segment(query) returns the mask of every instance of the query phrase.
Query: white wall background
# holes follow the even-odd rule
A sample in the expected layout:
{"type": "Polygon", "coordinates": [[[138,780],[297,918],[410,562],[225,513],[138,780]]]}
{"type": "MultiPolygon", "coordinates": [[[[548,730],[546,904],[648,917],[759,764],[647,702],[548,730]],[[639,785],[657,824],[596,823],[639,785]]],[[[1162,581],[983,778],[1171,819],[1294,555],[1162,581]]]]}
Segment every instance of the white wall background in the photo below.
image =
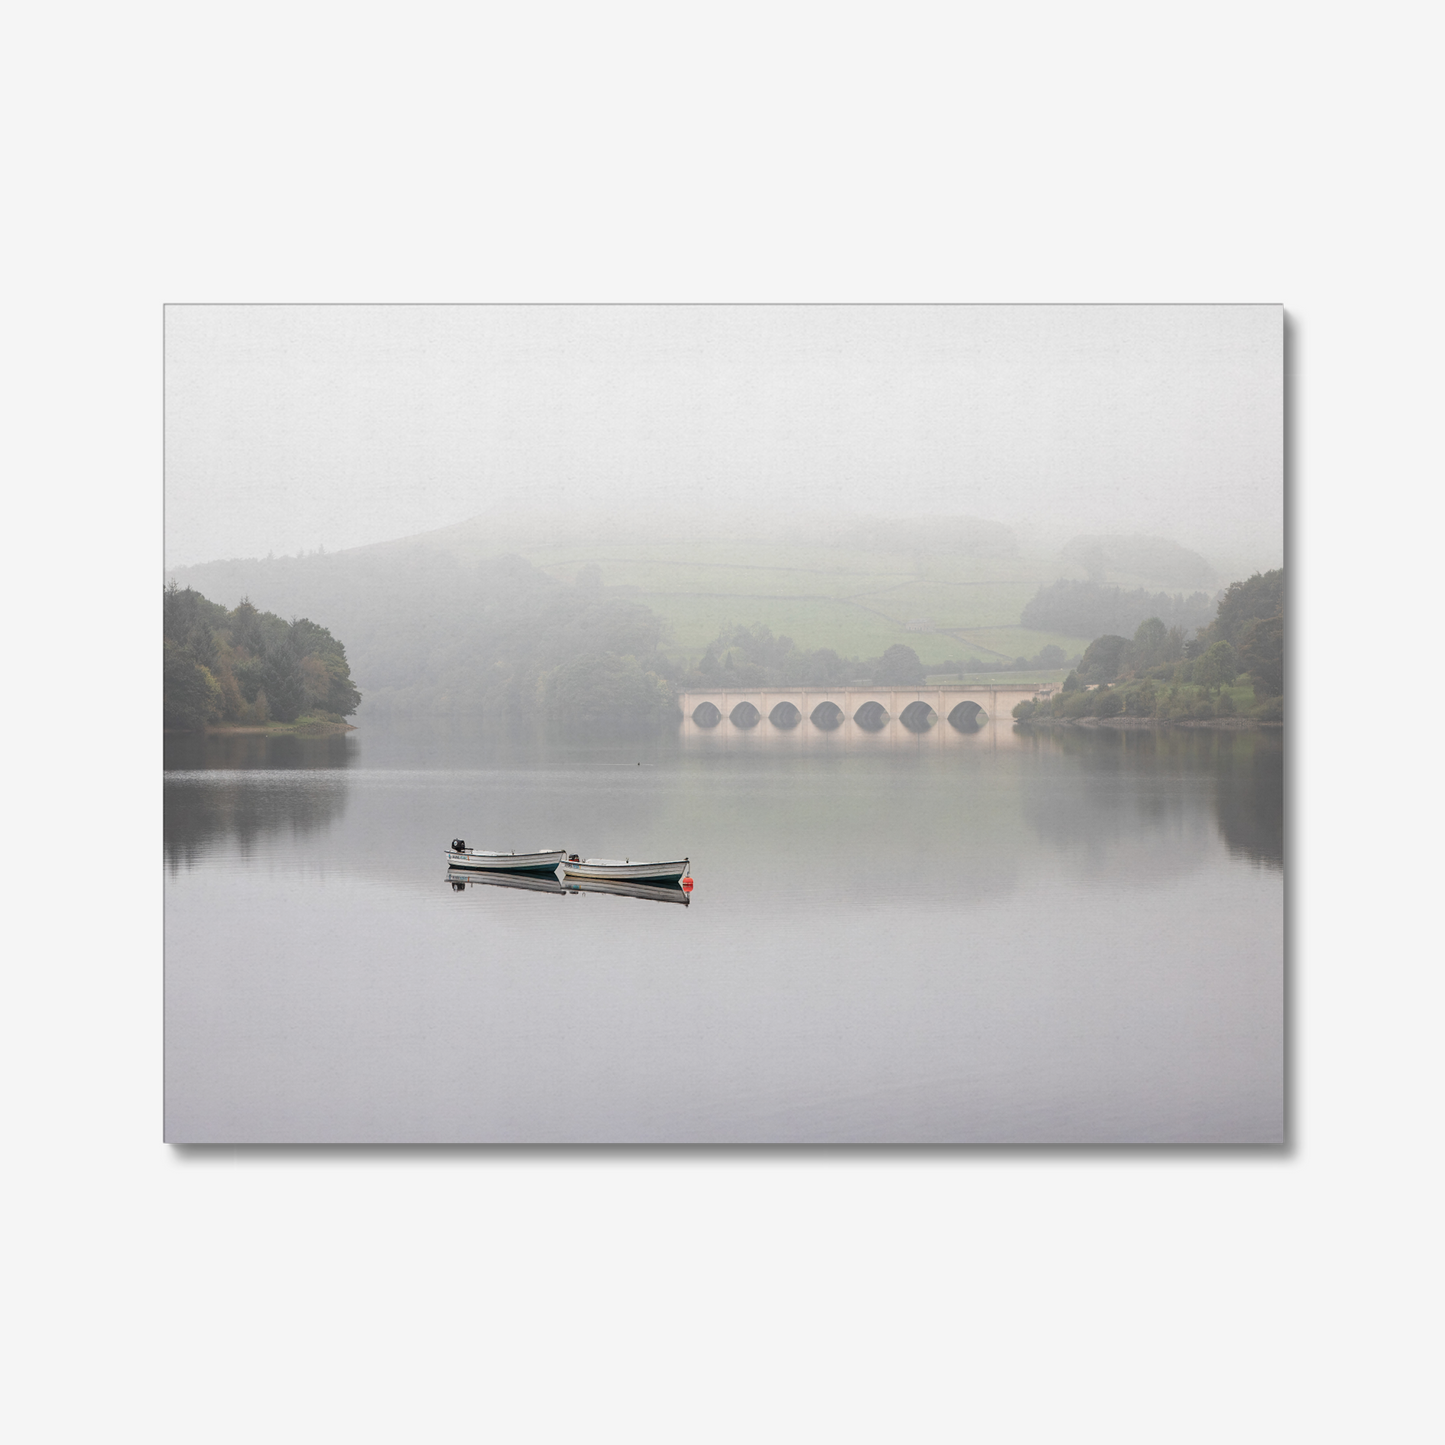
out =
{"type": "Polygon", "coordinates": [[[8,955],[0,979],[6,1435],[28,1441],[1110,1441],[1426,1440],[1439,1434],[1441,951],[1430,905],[1438,860],[1433,578],[1439,562],[1440,100],[1430,8],[1388,0],[1368,11],[1268,2],[1166,7],[1105,1],[1095,6],[462,6],[32,7],[9,20],[0,91],[9,142],[6,483],[8,955]],[[160,307],[166,300],[1256,300],[1290,307],[1296,396],[1291,567],[1297,584],[1293,849],[1296,1146],[1287,1154],[359,1154],[182,1156],[160,1144],[160,877],[155,579],[160,568],[160,307]],[[1399,721],[1350,705],[1359,670],[1392,682],[1399,721]],[[119,844],[114,865],[78,874],[65,860],[76,835],[119,844]]]}

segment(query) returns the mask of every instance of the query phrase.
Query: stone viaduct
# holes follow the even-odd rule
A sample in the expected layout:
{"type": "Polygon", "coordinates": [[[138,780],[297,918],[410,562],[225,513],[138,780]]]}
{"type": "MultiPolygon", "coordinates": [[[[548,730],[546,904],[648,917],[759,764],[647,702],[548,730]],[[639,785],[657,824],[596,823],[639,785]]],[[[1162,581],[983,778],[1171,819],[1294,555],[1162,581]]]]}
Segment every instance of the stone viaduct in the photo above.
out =
{"type": "Polygon", "coordinates": [[[1012,730],[1012,708],[1020,701],[1038,696],[1040,689],[1032,683],[993,686],[927,685],[916,687],[869,686],[696,689],[680,695],[684,736],[753,734],[777,736],[899,739],[932,735],[941,743],[950,737],[961,739],[1004,724],[1012,730]]]}

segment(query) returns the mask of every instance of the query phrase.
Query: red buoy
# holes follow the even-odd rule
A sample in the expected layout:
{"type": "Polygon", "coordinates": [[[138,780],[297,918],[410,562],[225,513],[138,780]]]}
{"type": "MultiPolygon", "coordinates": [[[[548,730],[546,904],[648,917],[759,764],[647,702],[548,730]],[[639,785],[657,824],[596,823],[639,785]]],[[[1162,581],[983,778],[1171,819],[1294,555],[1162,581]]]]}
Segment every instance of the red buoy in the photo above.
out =
{"type": "Polygon", "coordinates": [[[689,876],[684,876],[681,880],[681,886],[684,891],[690,892],[693,887],[693,879],[689,876]]]}

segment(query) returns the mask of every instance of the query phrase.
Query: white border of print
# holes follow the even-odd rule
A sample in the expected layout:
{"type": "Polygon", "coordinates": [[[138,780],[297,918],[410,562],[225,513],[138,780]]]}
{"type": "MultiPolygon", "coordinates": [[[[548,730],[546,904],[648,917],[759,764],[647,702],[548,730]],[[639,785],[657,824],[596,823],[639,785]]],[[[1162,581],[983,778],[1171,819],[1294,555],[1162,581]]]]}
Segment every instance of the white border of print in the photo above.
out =
{"type": "Polygon", "coordinates": [[[1416,582],[1436,571],[1438,450],[1427,423],[1440,389],[1439,227],[1430,186],[1440,103],[1419,8],[1390,3],[1366,27],[1277,3],[1196,11],[1110,3],[1029,11],[745,5],[720,15],[647,5],[393,12],[260,4],[244,14],[161,5],[28,14],[15,25],[7,103],[16,150],[9,366],[11,789],[19,802],[4,847],[16,918],[5,984],[6,1236],[11,1381],[3,1411],[16,1439],[80,1440],[137,1429],[153,1440],[933,1440],[1414,1439],[1435,1412],[1427,1317],[1440,1282],[1436,927],[1420,905],[1432,894],[1435,818],[1416,744],[1378,737],[1397,709],[1431,714],[1432,668],[1390,648],[1426,610],[1416,582]],[[161,1145],[155,587],[160,569],[159,307],[191,300],[1283,300],[1293,320],[1298,401],[1291,559],[1297,586],[1292,886],[1296,1056],[1294,1147],[1285,1153],[357,1153],[188,1156],[161,1145]],[[68,873],[64,848],[77,833],[123,844],[106,874],[68,873]]]}

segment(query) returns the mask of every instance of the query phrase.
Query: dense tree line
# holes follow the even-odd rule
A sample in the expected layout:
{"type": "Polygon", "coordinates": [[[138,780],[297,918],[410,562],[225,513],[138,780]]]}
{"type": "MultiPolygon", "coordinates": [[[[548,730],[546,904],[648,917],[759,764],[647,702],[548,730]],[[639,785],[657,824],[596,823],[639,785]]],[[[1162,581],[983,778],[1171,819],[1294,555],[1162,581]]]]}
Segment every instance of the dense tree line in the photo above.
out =
{"type": "Polygon", "coordinates": [[[1105,634],[1131,636],[1145,619],[1156,618],[1168,628],[1177,627],[1187,632],[1209,624],[1212,601],[1200,590],[1189,595],[1148,592],[1142,588],[1130,591],[1093,582],[1061,580],[1040,589],[1025,607],[1021,618],[1022,626],[1032,630],[1063,633],[1075,637],[1095,637],[1105,634]]]}
{"type": "Polygon", "coordinates": [[[973,656],[925,665],[912,647],[895,643],[873,658],[843,657],[832,649],[803,650],[788,636],[775,636],[765,624],[727,628],[705,650],[696,667],[681,674],[677,680],[682,688],[791,686],[830,687],[853,685],[907,686],[924,684],[929,675],[946,676],[964,672],[1044,670],[1058,669],[1070,661],[1062,649],[1050,644],[1032,658],[982,660],[973,656]]]}
{"type": "Polygon", "coordinates": [[[1207,586],[1215,580],[1213,569],[1204,557],[1168,539],[1131,535],[1127,536],[1083,536],[1075,538],[1063,549],[1062,556],[1068,561],[1085,569],[1091,583],[1103,583],[1110,572],[1146,578],[1172,586],[1196,588],[1207,586]]]}
{"type": "Polygon", "coordinates": [[[1283,569],[1276,569],[1230,585],[1221,599],[1215,621],[1197,639],[1202,650],[1222,642],[1234,650],[1242,667],[1269,696],[1278,696],[1284,693],[1284,636],[1285,580],[1283,569]]]}
{"type": "MultiPolygon", "coordinates": [[[[913,648],[895,643],[878,656],[869,658],[843,657],[832,649],[801,650],[788,636],[775,636],[765,624],[741,626],[726,630],[707,647],[696,668],[684,673],[679,680],[684,687],[842,686],[856,683],[901,686],[923,684],[927,671],[913,648]]],[[[955,667],[950,663],[931,669],[937,672],[955,667]]]]}
{"type": "Polygon", "coordinates": [[[775,636],[765,624],[727,628],[706,649],[696,668],[681,679],[686,686],[739,687],[779,686],[840,686],[858,672],[857,658],[845,658],[830,648],[807,650],[798,647],[789,636],[775,636]]]}
{"type": "Polygon", "coordinates": [[[231,612],[191,588],[181,589],[172,581],[163,594],[163,710],[165,727],[196,730],[223,720],[234,723],[294,722],[305,713],[336,721],[355,712],[362,698],[352,681],[344,647],[327,629],[303,617],[289,622],[274,614],[257,610],[246,598],[231,612]]]}
{"type": "Polygon", "coordinates": [[[1145,618],[1130,637],[1107,633],[1094,639],[1057,694],[1050,699],[1018,704],[1013,713],[1020,721],[1039,716],[1068,718],[1121,716],[1203,719],[1235,715],[1240,708],[1230,689],[1253,688],[1251,715],[1272,721],[1283,717],[1285,577],[1281,568],[1232,584],[1219,599],[1214,620],[1189,639],[1181,626],[1167,627],[1160,617],[1145,618]]]}

